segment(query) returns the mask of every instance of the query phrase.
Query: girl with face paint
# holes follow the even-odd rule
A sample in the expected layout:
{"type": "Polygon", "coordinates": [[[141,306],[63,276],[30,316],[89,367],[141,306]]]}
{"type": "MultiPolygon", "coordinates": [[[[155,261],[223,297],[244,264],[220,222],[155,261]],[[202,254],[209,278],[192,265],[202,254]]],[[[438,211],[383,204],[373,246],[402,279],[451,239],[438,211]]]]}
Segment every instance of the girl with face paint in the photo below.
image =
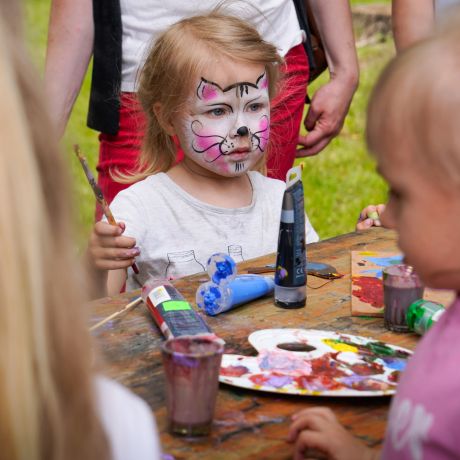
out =
{"type": "MultiPolygon", "coordinates": [[[[127,280],[127,289],[141,286],[149,276],[175,278],[203,271],[209,256],[216,252],[228,252],[229,247],[240,247],[243,260],[276,251],[284,182],[265,177],[265,159],[269,149],[270,103],[278,83],[278,68],[281,60],[274,46],[263,41],[256,30],[240,19],[213,12],[207,15],[185,19],[170,27],[156,42],[148,56],[140,76],[138,95],[147,117],[146,133],[139,165],[139,173],[129,177],[121,176],[126,181],[140,181],[118,194],[110,206],[120,226],[114,227],[105,222],[96,223],[92,233],[89,248],[94,264],[107,279],[108,294],[118,293],[127,280]],[[140,272],[135,279],[129,268],[135,258],[140,272]],[[179,164],[175,164],[178,144],[185,157],[179,164]]],[[[307,242],[317,241],[318,237],[307,218],[307,242]]]]}

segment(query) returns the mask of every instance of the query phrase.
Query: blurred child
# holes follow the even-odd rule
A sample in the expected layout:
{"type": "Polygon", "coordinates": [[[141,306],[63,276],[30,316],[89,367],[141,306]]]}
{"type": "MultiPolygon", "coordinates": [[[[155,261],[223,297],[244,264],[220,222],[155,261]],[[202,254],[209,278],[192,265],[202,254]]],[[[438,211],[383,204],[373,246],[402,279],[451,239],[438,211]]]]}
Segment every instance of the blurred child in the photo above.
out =
{"type": "MultiPolygon", "coordinates": [[[[140,271],[137,282],[141,284],[151,275],[163,278],[177,278],[205,270],[207,258],[214,252],[238,252],[244,260],[276,251],[282,199],[285,187],[283,182],[265,177],[257,171],[263,168],[269,141],[270,101],[275,92],[280,58],[274,46],[265,42],[254,28],[238,18],[223,15],[215,11],[207,15],[185,19],[170,27],[156,42],[147,59],[141,74],[138,96],[147,117],[146,135],[141,160],[144,172],[132,177],[133,181],[145,178],[119,194],[111,204],[112,213],[121,224],[118,228],[101,221],[95,225],[90,241],[90,253],[97,268],[108,271],[108,294],[119,293],[127,278],[127,269],[135,258],[140,271]],[[176,150],[170,136],[175,136],[184,152],[185,159],[174,167],[176,150]]],[[[318,237],[307,218],[307,242],[317,241],[318,237]]],[[[128,288],[137,286],[129,277],[128,288]]]]}
{"type": "Polygon", "coordinates": [[[100,460],[159,459],[160,453],[155,424],[148,405],[119,385],[105,378],[95,376],[92,369],[94,356],[83,313],[80,293],[83,279],[74,256],[70,237],[71,229],[66,175],[62,157],[57,150],[44,109],[45,105],[37,93],[38,78],[29,67],[18,32],[18,13],[15,9],[19,2],[0,0],[0,87],[2,98],[0,109],[0,192],[2,199],[2,215],[0,221],[0,339],[0,458],[11,460],[100,460]]]}
{"type": "MultiPolygon", "coordinates": [[[[409,264],[413,265],[425,284],[430,287],[460,290],[460,90],[459,86],[460,66],[460,10],[447,25],[434,36],[402,53],[386,68],[374,91],[369,105],[367,134],[369,146],[376,156],[379,170],[390,186],[389,201],[381,217],[383,225],[397,229],[399,236],[399,245],[409,264]],[[432,69],[442,69],[441,74],[432,69]]],[[[460,298],[458,297],[432,329],[422,338],[401,379],[390,409],[388,425],[381,458],[386,459],[440,460],[460,458],[460,400],[458,396],[460,385],[460,349],[458,345],[460,330],[460,298]]],[[[320,449],[331,459],[363,459],[378,458],[379,453],[371,451],[342,427],[329,409],[313,407],[294,415],[288,438],[295,443],[295,459],[302,459],[308,448],[320,449]]]]}

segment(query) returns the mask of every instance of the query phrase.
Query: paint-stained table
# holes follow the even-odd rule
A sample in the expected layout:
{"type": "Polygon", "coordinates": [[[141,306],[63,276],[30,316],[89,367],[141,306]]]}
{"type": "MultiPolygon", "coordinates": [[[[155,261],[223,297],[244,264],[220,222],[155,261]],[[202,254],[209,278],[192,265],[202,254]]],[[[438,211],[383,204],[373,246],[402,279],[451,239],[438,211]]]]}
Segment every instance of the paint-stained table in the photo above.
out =
{"type": "MultiPolygon", "coordinates": [[[[258,459],[291,459],[292,446],[285,441],[291,414],[305,407],[321,404],[333,409],[342,423],[371,447],[382,443],[390,400],[390,397],[364,398],[333,398],[280,395],[240,389],[220,384],[212,437],[199,440],[190,440],[174,437],[167,433],[163,378],[160,349],[163,338],[145,307],[142,303],[137,308],[118,319],[108,323],[94,332],[105,359],[105,373],[128,387],[148,402],[155,414],[161,435],[164,451],[177,459],[224,460],[258,459]]],[[[307,307],[296,310],[284,310],[274,306],[272,298],[261,299],[216,317],[206,319],[212,330],[226,341],[226,353],[250,354],[254,352],[246,339],[251,332],[262,329],[281,327],[312,328],[366,336],[413,349],[419,339],[413,334],[395,334],[384,329],[382,318],[365,319],[350,316],[350,250],[396,250],[396,235],[391,231],[379,228],[374,228],[363,232],[347,234],[308,246],[308,259],[333,264],[344,277],[329,283],[318,289],[307,288],[307,307]]],[[[94,323],[123,307],[136,292],[111,298],[100,299],[91,304],[92,319],[94,323]]],[[[201,274],[175,281],[176,288],[193,304],[197,285],[205,280],[204,274],[201,274]]],[[[273,263],[276,256],[272,255],[239,264],[239,273],[245,273],[244,267],[273,263]]],[[[323,284],[324,280],[310,276],[307,284],[313,287],[323,284]]]]}

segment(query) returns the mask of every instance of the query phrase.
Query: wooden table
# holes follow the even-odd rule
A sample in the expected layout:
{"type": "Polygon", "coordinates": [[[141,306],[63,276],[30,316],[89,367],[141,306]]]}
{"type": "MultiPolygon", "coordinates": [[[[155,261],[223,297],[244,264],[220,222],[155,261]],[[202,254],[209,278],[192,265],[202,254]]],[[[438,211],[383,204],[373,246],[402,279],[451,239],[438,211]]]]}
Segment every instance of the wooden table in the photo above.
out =
{"type": "MultiPolygon", "coordinates": [[[[149,403],[157,419],[164,451],[177,459],[224,459],[228,460],[255,459],[291,459],[292,446],[285,441],[291,414],[305,407],[322,404],[333,409],[342,423],[370,446],[378,446],[383,438],[390,398],[325,398],[271,394],[220,385],[212,437],[200,440],[187,440],[167,434],[162,366],[159,347],[164,339],[142,303],[134,310],[95,331],[105,362],[105,373],[130,388],[149,403]]],[[[347,234],[308,246],[308,259],[332,264],[345,276],[318,289],[307,289],[307,307],[296,310],[284,310],[274,306],[272,298],[261,299],[216,317],[205,318],[213,331],[225,340],[227,353],[249,354],[253,351],[246,338],[251,332],[261,329],[281,327],[310,328],[342,332],[370,337],[413,349],[418,337],[412,334],[395,334],[384,329],[382,318],[365,319],[350,316],[350,250],[396,250],[395,233],[378,227],[364,232],[347,234]]],[[[124,306],[134,294],[130,293],[96,301],[91,304],[93,322],[98,321],[124,306]]],[[[176,282],[176,286],[183,295],[194,304],[196,287],[206,279],[202,273],[176,282]]],[[[244,273],[244,267],[274,262],[274,255],[239,264],[239,272],[244,273]]],[[[325,281],[309,276],[307,285],[320,286],[325,281]]]]}

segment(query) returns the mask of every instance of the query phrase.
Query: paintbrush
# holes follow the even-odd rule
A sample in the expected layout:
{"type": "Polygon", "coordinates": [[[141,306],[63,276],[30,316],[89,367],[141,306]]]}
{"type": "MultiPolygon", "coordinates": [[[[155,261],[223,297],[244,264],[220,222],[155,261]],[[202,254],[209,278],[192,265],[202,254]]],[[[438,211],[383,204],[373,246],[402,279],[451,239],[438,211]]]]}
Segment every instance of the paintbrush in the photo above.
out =
{"type": "Polygon", "coordinates": [[[143,297],[139,296],[125,306],[125,307],[102,320],[91,327],[90,328],[89,330],[92,331],[96,329],[126,312],[133,308],[142,302],[142,298],[143,297]]]}
{"type": "MultiPolygon", "coordinates": [[[[102,208],[104,214],[111,225],[116,226],[118,225],[103,195],[102,191],[98,185],[87,163],[86,159],[80,150],[79,146],[76,144],[74,147],[74,151],[78,158],[82,166],[88,181],[95,195],[97,201],[102,208]]],[[[135,262],[132,264],[132,268],[135,274],[139,274],[139,270],[135,262]]]]}

